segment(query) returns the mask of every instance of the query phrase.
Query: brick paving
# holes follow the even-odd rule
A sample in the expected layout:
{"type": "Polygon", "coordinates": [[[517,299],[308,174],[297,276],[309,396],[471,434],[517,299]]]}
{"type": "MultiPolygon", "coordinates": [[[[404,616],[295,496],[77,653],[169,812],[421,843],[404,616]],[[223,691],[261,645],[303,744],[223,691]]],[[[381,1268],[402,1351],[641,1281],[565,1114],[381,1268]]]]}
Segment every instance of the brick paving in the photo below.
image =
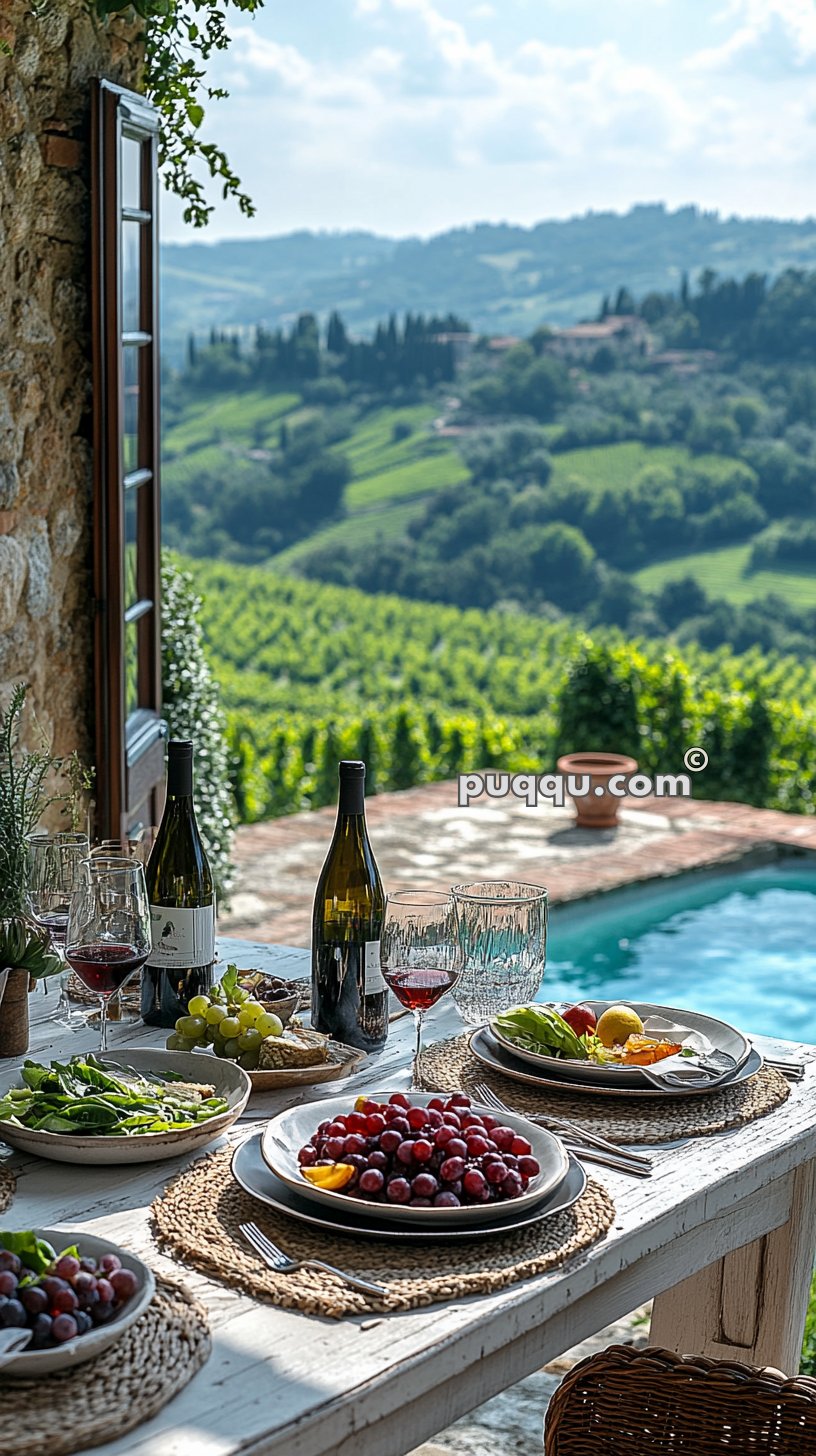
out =
{"type": "MultiPolygon", "coordinates": [[[[623,799],[619,827],[608,830],[576,829],[571,809],[540,805],[532,808],[517,799],[481,799],[469,807],[458,807],[456,783],[450,781],[377,796],[368,800],[367,815],[373,848],[387,889],[420,884],[443,886],[480,878],[520,879],[547,885],[552,903],[565,902],[697,868],[714,867],[775,846],[816,852],[816,816],[798,816],[739,804],[681,799],[623,799]]],[[[219,927],[224,934],[294,946],[309,946],[311,905],[315,884],[334,828],[334,807],[240,828],[235,839],[236,882],[229,913],[219,916],[219,927]]]]}

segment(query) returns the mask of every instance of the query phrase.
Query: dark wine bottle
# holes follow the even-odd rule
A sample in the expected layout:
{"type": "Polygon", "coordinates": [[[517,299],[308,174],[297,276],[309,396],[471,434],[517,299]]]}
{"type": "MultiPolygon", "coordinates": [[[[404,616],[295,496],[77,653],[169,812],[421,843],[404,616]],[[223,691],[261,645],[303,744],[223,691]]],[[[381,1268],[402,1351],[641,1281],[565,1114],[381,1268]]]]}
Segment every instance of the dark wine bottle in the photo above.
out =
{"type": "Polygon", "coordinates": [[[191,741],[171,740],[168,745],[167,794],[163,818],[145,870],[151,918],[152,948],[141,981],[141,1015],[147,1024],[173,1028],[177,1018],[187,1014],[188,999],[212,986],[215,951],[215,902],[211,872],[196,821],[193,798],[193,745],[191,741]]]}
{"type": "Polygon", "coordinates": [[[380,966],[380,940],[385,904],[382,882],[369,842],[365,818],[365,763],[345,760],[339,764],[339,805],[334,835],[318,881],[313,910],[312,945],[312,999],[311,1018],[314,1028],[343,1042],[369,1052],[383,1047],[388,1034],[388,992],[380,966]]]}

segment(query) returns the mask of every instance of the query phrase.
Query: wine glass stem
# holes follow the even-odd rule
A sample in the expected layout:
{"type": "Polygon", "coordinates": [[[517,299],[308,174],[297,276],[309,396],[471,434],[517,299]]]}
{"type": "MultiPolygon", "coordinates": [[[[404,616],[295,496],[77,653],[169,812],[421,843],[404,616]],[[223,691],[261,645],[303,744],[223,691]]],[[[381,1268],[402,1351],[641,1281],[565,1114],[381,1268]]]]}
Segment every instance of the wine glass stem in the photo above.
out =
{"type": "Polygon", "coordinates": [[[107,1045],[108,1009],[108,1000],[107,996],[100,996],[100,1045],[99,1049],[100,1053],[105,1053],[108,1049],[107,1045]]]}
{"type": "Polygon", "coordinates": [[[415,1042],[412,1069],[411,1091],[422,1091],[422,1083],[420,1073],[420,1063],[422,1043],[422,1011],[416,1008],[413,1012],[415,1027],[415,1042]]]}

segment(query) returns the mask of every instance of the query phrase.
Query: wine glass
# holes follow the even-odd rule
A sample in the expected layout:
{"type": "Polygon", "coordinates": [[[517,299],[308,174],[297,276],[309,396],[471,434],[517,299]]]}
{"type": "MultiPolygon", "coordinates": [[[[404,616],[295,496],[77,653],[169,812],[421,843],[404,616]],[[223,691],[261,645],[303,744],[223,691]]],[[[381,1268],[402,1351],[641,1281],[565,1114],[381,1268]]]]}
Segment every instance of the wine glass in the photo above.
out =
{"type": "Polygon", "coordinates": [[[512,1006],[532,1001],[539,989],[545,969],[548,896],[546,888],[533,884],[501,881],[487,881],[453,886],[451,890],[461,959],[461,970],[454,995],[458,1010],[465,1021],[480,1025],[512,1006]]]}
{"type": "Polygon", "coordinates": [[[142,865],[122,858],[86,859],[83,864],[80,883],[71,900],[65,950],[66,958],[83,984],[98,995],[100,1003],[100,1054],[107,1051],[108,1001],[147,960],[151,949],[151,932],[148,896],[142,865]]]}
{"type": "Polygon", "coordinates": [[[453,911],[450,892],[414,889],[388,895],[381,935],[381,965],[384,979],[399,1001],[414,1014],[416,1035],[412,1069],[411,1090],[421,1090],[420,1063],[422,1040],[422,1016],[454,985],[458,972],[458,950],[454,932],[453,911]]]}
{"type": "MultiPolygon", "coordinates": [[[[63,953],[71,896],[78,883],[81,864],[87,859],[90,852],[88,836],[80,832],[64,831],[53,833],[38,830],[29,835],[26,842],[26,894],[32,917],[48,934],[55,950],[63,953]]],[[[58,977],[60,995],[56,1010],[50,1016],[69,1027],[85,1026],[85,1014],[74,1010],[69,1001],[66,984],[70,973],[66,966],[58,977]]]]}

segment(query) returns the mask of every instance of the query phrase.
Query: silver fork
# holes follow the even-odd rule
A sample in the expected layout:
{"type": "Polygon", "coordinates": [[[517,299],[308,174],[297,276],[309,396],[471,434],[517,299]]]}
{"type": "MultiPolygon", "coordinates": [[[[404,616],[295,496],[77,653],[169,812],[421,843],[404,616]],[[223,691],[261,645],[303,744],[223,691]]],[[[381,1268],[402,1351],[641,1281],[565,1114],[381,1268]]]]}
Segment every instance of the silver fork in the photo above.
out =
{"type": "Polygon", "coordinates": [[[363,1293],[382,1298],[387,1295],[386,1289],[381,1285],[358,1278],[318,1259],[293,1259],[264,1235],[258,1226],[251,1222],[239,1225],[240,1231],[254,1250],[269,1268],[282,1273],[291,1273],[301,1269],[319,1270],[334,1276],[350,1287],[363,1293]]]}
{"type": "MultiPolygon", "coordinates": [[[[546,1126],[557,1132],[566,1133],[570,1138],[613,1157],[639,1165],[645,1170],[651,1170],[652,1164],[650,1157],[624,1148],[565,1119],[548,1114],[524,1114],[529,1120],[546,1126]]],[[[474,1088],[476,1096],[483,1104],[500,1112],[513,1113],[514,1110],[499,1098],[486,1083],[477,1083],[474,1088]]]]}

